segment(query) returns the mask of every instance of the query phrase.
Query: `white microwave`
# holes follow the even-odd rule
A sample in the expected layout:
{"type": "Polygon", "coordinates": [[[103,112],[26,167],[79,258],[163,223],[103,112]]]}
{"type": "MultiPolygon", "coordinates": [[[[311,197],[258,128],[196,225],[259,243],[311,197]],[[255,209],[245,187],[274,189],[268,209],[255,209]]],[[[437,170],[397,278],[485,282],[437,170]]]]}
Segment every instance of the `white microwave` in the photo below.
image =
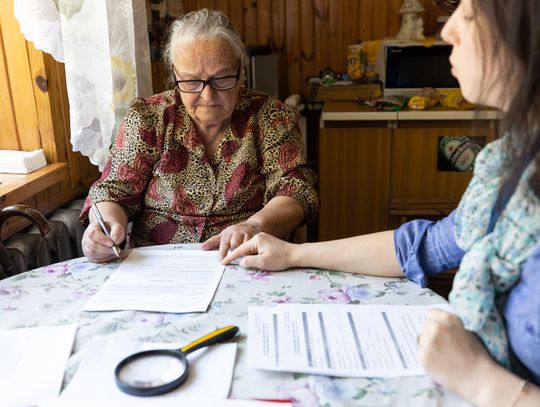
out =
{"type": "Polygon", "coordinates": [[[452,74],[449,59],[452,49],[451,45],[441,41],[427,47],[422,43],[413,41],[386,40],[381,46],[376,68],[382,81],[385,96],[397,95],[412,96],[417,95],[423,87],[432,87],[440,89],[459,88],[459,84],[452,74]]]}

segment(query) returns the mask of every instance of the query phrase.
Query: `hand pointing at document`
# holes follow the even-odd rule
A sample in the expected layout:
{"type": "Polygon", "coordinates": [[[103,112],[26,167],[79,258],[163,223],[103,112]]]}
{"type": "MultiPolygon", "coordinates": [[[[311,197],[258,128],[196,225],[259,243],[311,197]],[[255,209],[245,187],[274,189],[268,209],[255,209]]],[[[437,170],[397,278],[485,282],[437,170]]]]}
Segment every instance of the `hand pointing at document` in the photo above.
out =
{"type": "Polygon", "coordinates": [[[286,242],[266,233],[262,232],[256,235],[233,250],[220,262],[225,265],[238,258],[244,256],[244,258],[239,263],[241,267],[262,269],[272,271],[283,270],[291,267],[295,264],[293,259],[295,251],[296,245],[286,242]]]}

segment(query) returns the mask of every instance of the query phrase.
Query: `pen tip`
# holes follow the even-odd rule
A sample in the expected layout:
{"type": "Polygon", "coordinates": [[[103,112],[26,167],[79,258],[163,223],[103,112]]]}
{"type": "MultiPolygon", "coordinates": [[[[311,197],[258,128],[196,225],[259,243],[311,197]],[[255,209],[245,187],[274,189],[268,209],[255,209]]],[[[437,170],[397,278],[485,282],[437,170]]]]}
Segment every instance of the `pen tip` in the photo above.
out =
{"type": "Polygon", "coordinates": [[[112,249],[117,258],[120,258],[120,250],[117,246],[113,246],[112,249]]]}

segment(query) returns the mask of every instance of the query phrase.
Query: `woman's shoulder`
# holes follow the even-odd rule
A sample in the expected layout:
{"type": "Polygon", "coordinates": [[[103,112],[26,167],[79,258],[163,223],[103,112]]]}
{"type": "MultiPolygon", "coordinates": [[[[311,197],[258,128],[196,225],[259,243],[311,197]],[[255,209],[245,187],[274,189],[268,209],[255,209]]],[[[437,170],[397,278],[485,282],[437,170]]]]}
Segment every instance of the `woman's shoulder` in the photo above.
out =
{"type": "Polygon", "coordinates": [[[252,115],[264,116],[270,114],[274,115],[278,114],[295,118],[297,117],[297,113],[296,109],[284,103],[276,98],[258,90],[253,89],[241,88],[239,95],[239,100],[237,104],[236,110],[244,112],[251,116],[252,115]]]}
{"type": "Polygon", "coordinates": [[[175,119],[180,102],[175,90],[170,90],[147,97],[138,97],[134,98],[126,113],[125,122],[130,122],[147,128],[158,127],[162,127],[161,124],[176,120],[175,119]]]}
{"type": "Polygon", "coordinates": [[[178,98],[174,89],[172,90],[168,90],[151,96],[145,97],[138,97],[134,98],[129,108],[129,110],[137,112],[141,114],[155,114],[159,112],[162,112],[172,106],[176,107],[178,104],[178,98]]]}

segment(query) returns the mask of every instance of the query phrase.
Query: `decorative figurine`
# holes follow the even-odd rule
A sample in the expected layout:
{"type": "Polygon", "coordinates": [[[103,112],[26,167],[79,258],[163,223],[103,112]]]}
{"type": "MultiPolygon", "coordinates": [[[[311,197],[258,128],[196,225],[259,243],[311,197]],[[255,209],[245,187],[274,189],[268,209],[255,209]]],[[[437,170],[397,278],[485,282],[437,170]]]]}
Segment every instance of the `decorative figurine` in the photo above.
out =
{"type": "Polygon", "coordinates": [[[422,18],[417,15],[417,14],[425,10],[419,0],[405,0],[399,11],[403,15],[402,20],[402,25],[400,30],[396,37],[399,40],[421,40],[425,39],[423,32],[424,24],[422,18]]]}

